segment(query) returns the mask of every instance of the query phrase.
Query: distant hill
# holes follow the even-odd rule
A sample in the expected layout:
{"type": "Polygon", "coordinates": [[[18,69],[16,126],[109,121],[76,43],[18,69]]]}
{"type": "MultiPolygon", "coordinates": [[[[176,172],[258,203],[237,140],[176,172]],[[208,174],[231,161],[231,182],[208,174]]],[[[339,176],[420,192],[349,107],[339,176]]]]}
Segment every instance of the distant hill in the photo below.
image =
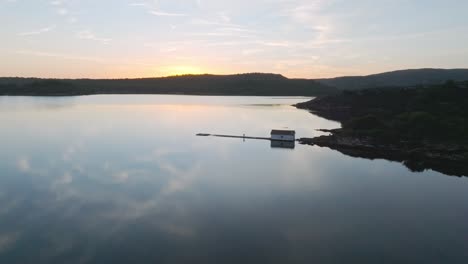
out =
{"type": "Polygon", "coordinates": [[[373,88],[426,86],[443,84],[448,80],[459,82],[468,81],[468,69],[414,69],[396,71],[364,76],[354,76],[323,79],[289,79],[279,74],[255,73],[228,75],[188,75],[154,78],[128,79],[56,79],[22,78],[9,77],[0,79],[0,95],[77,95],[100,94],[176,94],[199,95],[240,95],[263,96],[318,96],[335,94],[340,90],[355,90],[373,88]]]}
{"type": "Polygon", "coordinates": [[[48,79],[26,78],[0,78],[0,95],[77,95],[100,94],[176,94],[199,95],[230,95],[275,96],[316,96],[337,93],[337,89],[309,79],[289,79],[281,75],[276,74],[248,73],[249,74],[226,75],[189,75],[155,78],[129,79],[48,79]]]}
{"type": "Polygon", "coordinates": [[[403,87],[423,85],[436,85],[445,83],[447,80],[460,81],[468,81],[468,69],[411,69],[409,70],[402,70],[364,76],[357,76],[341,77],[325,79],[317,79],[316,81],[329,86],[335,87],[341,90],[353,90],[382,87],[403,87]]]}

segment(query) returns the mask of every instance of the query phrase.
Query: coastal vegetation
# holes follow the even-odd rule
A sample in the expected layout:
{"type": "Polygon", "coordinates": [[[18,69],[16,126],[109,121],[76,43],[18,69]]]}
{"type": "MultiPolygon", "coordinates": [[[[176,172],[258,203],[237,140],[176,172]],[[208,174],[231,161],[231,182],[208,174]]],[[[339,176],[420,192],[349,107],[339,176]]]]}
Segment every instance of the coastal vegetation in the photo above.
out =
{"type": "Polygon", "coordinates": [[[363,76],[350,76],[322,79],[317,79],[317,81],[323,84],[337,88],[341,90],[358,90],[383,87],[414,87],[424,85],[439,85],[448,80],[452,80],[458,82],[468,80],[468,69],[433,69],[428,68],[424,69],[417,69],[401,70],[363,76]]]}
{"type": "Polygon", "coordinates": [[[410,169],[418,171],[429,168],[453,175],[468,175],[468,82],[460,82],[448,81],[444,84],[425,87],[390,89],[368,89],[357,91],[345,91],[337,95],[323,97],[304,103],[298,104],[297,107],[310,110],[321,116],[341,122],[343,128],[330,131],[332,135],[309,139],[303,139],[302,143],[331,147],[349,155],[371,158],[383,158],[404,162],[410,169]]]}
{"type": "Polygon", "coordinates": [[[316,96],[337,93],[337,89],[312,80],[304,79],[289,79],[281,75],[271,74],[252,73],[250,74],[226,75],[188,75],[157,78],[127,79],[57,79],[13,78],[0,78],[0,95],[36,95],[40,96],[57,95],[61,96],[72,95],[111,94],[175,94],[198,95],[237,95],[260,96],[316,96]]]}

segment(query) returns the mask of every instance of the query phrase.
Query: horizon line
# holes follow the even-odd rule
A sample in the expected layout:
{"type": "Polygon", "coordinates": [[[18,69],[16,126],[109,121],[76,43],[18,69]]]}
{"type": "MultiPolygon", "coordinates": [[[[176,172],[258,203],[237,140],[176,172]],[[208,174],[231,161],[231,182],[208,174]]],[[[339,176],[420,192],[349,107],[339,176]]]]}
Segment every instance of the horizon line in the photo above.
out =
{"type": "Polygon", "coordinates": [[[337,75],[332,77],[318,78],[295,77],[293,78],[288,77],[283,74],[279,73],[267,72],[254,72],[232,73],[225,74],[205,73],[193,73],[170,75],[163,76],[141,77],[128,77],[106,78],[98,78],[84,77],[70,78],[48,77],[19,76],[0,76],[1,79],[13,78],[20,79],[30,79],[53,80],[128,80],[151,79],[157,79],[177,77],[196,76],[227,76],[244,75],[255,74],[274,75],[278,75],[288,79],[303,79],[312,80],[329,79],[351,77],[365,77],[375,75],[404,71],[427,70],[468,70],[468,68],[442,68],[425,67],[421,68],[409,68],[384,71],[361,75],[337,75]]]}

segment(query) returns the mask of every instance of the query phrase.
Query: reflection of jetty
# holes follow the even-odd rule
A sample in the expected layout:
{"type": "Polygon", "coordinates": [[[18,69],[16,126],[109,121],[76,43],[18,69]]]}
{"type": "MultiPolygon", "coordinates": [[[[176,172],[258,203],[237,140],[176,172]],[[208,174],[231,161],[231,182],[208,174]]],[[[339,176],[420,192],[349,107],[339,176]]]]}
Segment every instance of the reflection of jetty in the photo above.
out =
{"type": "Polygon", "coordinates": [[[228,135],[214,134],[198,133],[197,136],[209,136],[218,137],[231,138],[248,139],[266,140],[271,140],[271,138],[263,137],[256,137],[248,136],[242,135],[244,136],[228,135]]]}
{"type": "Polygon", "coordinates": [[[208,137],[208,136],[228,138],[236,138],[245,140],[246,139],[267,140],[271,140],[271,148],[284,148],[295,149],[295,131],[291,130],[271,130],[271,137],[260,137],[246,136],[245,134],[241,136],[233,135],[212,134],[204,133],[199,133],[195,135],[200,136],[208,137]]]}

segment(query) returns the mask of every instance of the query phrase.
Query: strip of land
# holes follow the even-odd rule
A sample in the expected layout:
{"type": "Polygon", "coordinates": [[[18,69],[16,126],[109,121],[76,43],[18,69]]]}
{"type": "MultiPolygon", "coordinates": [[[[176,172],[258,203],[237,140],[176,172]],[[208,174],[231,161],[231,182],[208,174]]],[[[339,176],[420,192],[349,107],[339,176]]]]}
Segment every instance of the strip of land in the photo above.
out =
{"type": "Polygon", "coordinates": [[[325,79],[290,79],[278,74],[260,73],[254,73],[227,75],[189,75],[155,78],[125,79],[50,79],[7,77],[0,78],[0,95],[19,96],[69,96],[103,94],[174,94],[197,95],[231,95],[254,96],[319,96],[335,94],[343,90],[358,90],[366,88],[393,88],[443,84],[446,80],[463,81],[468,80],[468,69],[412,69],[395,71],[363,76],[340,77],[325,79]]]}
{"type": "Polygon", "coordinates": [[[251,74],[225,75],[190,75],[156,78],[134,79],[103,79],[99,80],[87,79],[47,79],[25,78],[0,78],[0,95],[21,96],[70,96],[104,94],[173,94],[196,95],[232,95],[255,96],[316,96],[336,93],[339,89],[308,79],[289,79],[281,75],[253,73],[251,74]]]}

